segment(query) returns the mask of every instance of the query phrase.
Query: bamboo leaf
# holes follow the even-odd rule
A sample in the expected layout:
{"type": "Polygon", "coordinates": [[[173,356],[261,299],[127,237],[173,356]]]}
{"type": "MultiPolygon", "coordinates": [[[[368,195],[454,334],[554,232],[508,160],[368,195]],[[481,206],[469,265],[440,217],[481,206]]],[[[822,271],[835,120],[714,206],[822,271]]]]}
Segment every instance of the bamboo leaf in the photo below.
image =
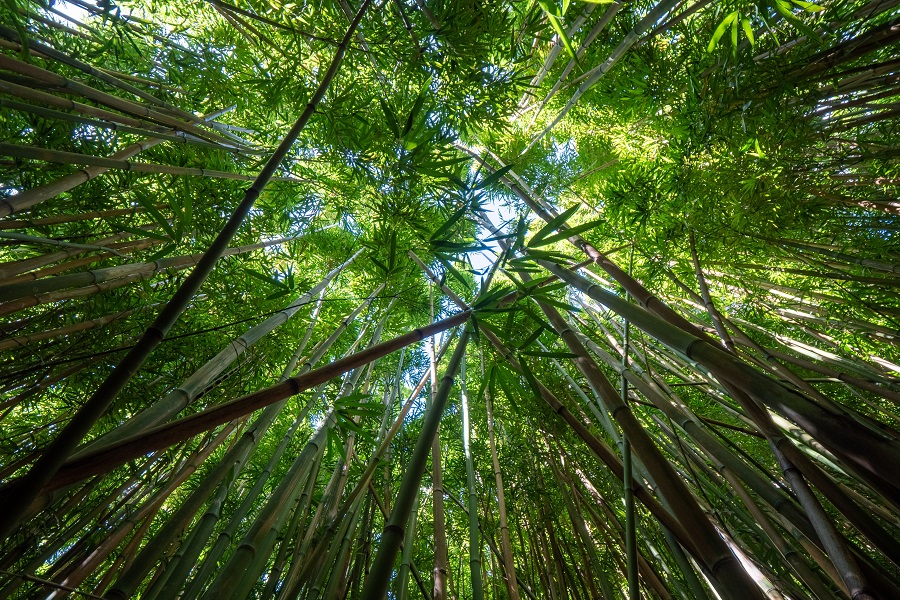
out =
{"type": "Polygon", "coordinates": [[[388,126],[395,139],[399,139],[401,138],[399,126],[394,112],[383,98],[378,98],[388,126]]]}
{"type": "Polygon", "coordinates": [[[707,47],[707,52],[713,52],[716,45],[725,33],[727,29],[738,17],[738,11],[733,11],[732,13],[728,14],[718,26],[714,32],[712,37],[707,47]]]}
{"type": "Polygon", "coordinates": [[[533,248],[551,244],[574,236],[593,229],[603,223],[603,220],[598,219],[594,221],[571,227],[553,235],[548,236],[535,242],[533,239],[529,246],[533,248]]]}
{"type": "Polygon", "coordinates": [[[464,206],[453,213],[449,219],[431,235],[430,239],[432,242],[450,230],[466,213],[468,207],[464,206]]]}
{"type": "Polygon", "coordinates": [[[147,237],[165,242],[172,242],[173,240],[171,237],[165,236],[149,230],[145,230],[121,225],[115,225],[115,229],[130,233],[142,237],[147,237]]]}
{"type": "Polygon", "coordinates": [[[512,169],[513,165],[507,165],[498,169],[489,175],[473,188],[475,190],[485,189],[486,188],[495,182],[500,180],[504,176],[512,169]]]}
{"type": "Polygon", "coordinates": [[[573,215],[578,211],[578,204],[566,210],[550,220],[543,228],[536,233],[528,243],[528,247],[534,247],[535,244],[539,244],[543,239],[553,233],[573,215]]]}
{"type": "Polygon", "coordinates": [[[539,4],[546,14],[551,26],[561,41],[571,60],[579,64],[579,60],[561,22],[560,17],[551,8],[546,0],[538,0],[539,4]]]}

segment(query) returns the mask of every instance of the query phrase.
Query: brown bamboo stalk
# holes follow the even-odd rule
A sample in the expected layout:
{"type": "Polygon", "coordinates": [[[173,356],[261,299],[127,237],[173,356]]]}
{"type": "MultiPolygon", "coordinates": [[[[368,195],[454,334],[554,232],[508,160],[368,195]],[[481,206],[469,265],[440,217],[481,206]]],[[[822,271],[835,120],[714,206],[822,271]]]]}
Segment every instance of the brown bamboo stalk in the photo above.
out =
{"type": "Polygon", "coordinates": [[[466,311],[377,345],[304,374],[238,399],[223,403],[174,422],[156,427],[69,462],[48,484],[41,492],[45,493],[95,474],[104,472],[135,457],[156,449],[164,448],[276,402],[330,380],[344,373],[439,332],[449,329],[465,322],[472,313],[466,311]]]}

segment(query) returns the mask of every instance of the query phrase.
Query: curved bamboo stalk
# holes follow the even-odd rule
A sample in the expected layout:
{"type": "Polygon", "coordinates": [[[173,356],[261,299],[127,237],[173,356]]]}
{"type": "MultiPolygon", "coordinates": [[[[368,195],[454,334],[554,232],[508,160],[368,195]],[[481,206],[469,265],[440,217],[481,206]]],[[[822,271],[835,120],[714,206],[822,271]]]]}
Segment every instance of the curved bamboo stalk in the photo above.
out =
{"type": "Polygon", "coordinates": [[[6,350],[12,348],[23,348],[35,342],[69,335],[80,332],[102,327],[116,321],[124,319],[142,310],[144,307],[114,313],[97,318],[46,331],[36,333],[3,340],[0,340],[0,351],[6,350]]]}
{"type": "Polygon", "coordinates": [[[466,476],[468,495],[469,545],[469,560],[472,600],[484,600],[482,573],[481,543],[479,530],[478,507],[478,497],[476,489],[475,470],[470,441],[470,423],[468,393],[466,383],[465,360],[460,365],[460,383],[462,418],[463,434],[463,447],[466,463],[466,476]]]}
{"type": "Polygon", "coordinates": [[[678,350],[707,368],[717,377],[747,391],[754,400],[771,407],[802,427],[848,465],[887,499],[900,497],[896,482],[900,480],[900,472],[895,478],[889,471],[889,465],[900,464],[899,452],[889,439],[873,439],[871,429],[865,428],[858,423],[826,410],[747,366],[731,355],[708,342],[682,330],[608,292],[554,263],[538,259],[539,264],[585,294],[625,317],[638,327],[665,344],[678,350]]]}
{"type": "MultiPolygon", "coordinates": [[[[38,204],[55,197],[105,173],[108,169],[97,167],[89,167],[72,174],[64,176],[50,183],[22,191],[14,197],[1,199],[0,204],[0,218],[32,208],[38,204]]],[[[164,141],[160,138],[152,138],[134,143],[112,154],[109,158],[113,160],[126,160],[164,141]]],[[[2,66],[2,56],[0,56],[0,66],[2,66]]]]}
{"type": "MultiPolygon", "coordinates": [[[[96,285],[129,276],[144,278],[149,278],[162,271],[183,269],[197,264],[204,254],[194,254],[181,256],[164,258],[153,262],[127,264],[26,282],[0,285],[0,311],[5,303],[24,297],[35,297],[35,303],[29,306],[42,303],[38,299],[41,295],[70,288],[96,285]]],[[[256,250],[279,245],[298,239],[303,236],[295,236],[231,248],[222,253],[223,257],[242,254],[256,250]]]]}
{"type": "MultiPolygon", "coordinates": [[[[63,250],[20,260],[0,263],[0,279],[4,284],[14,277],[56,262],[84,253],[83,249],[71,249],[63,250]]],[[[121,242],[135,234],[128,232],[123,232],[92,241],[92,245],[107,246],[117,250],[132,247],[127,245],[138,243],[133,241],[129,242],[121,242]]],[[[155,223],[139,227],[143,230],[151,230],[159,226],[155,223]]]]}
{"type": "Polygon", "coordinates": [[[494,429],[494,419],[489,388],[485,386],[485,400],[489,438],[489,443],[498,504],[498,517],[501,535],[502,562],[504,566],[504,579],[510,600],[519,600],[515,567],[510,540],[504,488],[501,469],[498,457],[494,429]]]}

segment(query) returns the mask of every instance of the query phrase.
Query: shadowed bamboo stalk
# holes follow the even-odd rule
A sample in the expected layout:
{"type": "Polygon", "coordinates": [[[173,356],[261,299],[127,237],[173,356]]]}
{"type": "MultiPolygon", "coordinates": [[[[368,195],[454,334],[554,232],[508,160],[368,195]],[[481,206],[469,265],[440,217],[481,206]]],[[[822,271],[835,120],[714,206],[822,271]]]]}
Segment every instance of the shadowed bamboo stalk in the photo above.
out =
{"type": "Polygon", "coordinates": [[[207,140],[233,147],[233,142],[214,133],[200,128],[190,121],[205,121],[205,117],[197,117],[189,113],[190,118],[186,123],[183,117],[176,117],[167,109],[152,109],[143,104],[130,101],[98,90],[81,82],[65,77],[51,71],[6,55],[0,55],[0,68],[31,78],[52,87],[67,89],[71,93],[77,94],[116,110],[152,121],[158,124],[174,128],[207,140]]]}
{"type": "Polygon", "coordinates": [[[577,356],[573,361],[602,399],[606,409],[622,428],[625,435],[655,481],[662,496],[671,507],[673,512],[693,537],[705,566],[721,586],[720,590],[732,598],[759,597],[759,591],[736,559],[718,535],[686,486],[673,470],[628,408],[557,310],[553,306],[537,302],[553,327],[571,352],[577,356]]]}
{"type": "MultiPolygon", "coordinates": [[[[190,136],[181,132],[173,131],[151,124],[147,128],[143,128],[120,124],[120,119],[109,121],[80,116],[13,100],[0,99],[0,106],[12,110],[34,114],[43,118],[54,119],[82,125],[87,125],[101,129],[107,129],[125,134],[130,134],[201,147],[225,150],[235,152],[234,148],[226,147],[190,136]]],[[[0,88],[15,85],[0,81],[0,88]]],[[[259,154],[259,150],[246,153],[259,154]]],[[[48,94],[43,94],[53,99],[57,98],[48,94]]],[[[36,95],[43,92],[31,92],[36,95]]],[[[141,122],[135,119],[127,119],[133,121],[141,122]]],[[[48,162],[63,162],[52,160],[48,162]]],[[[79,112],[84,111],[75,109],[79,112]]]]}
{"type": "MultiPolygon", "coordinates": [[[[152,549],[150,545],[136,558],[130,568],[121,575],[114,589],[110,590],[107,597],[124,599],[131,597],[159,554],[174,538],[180,529],[186,526],[216,485],[225,478],[232,469],[238,472],[262,439],[264,435],[284,406],[284,400],[266,407],[260,416],[241,437],[228,453],[181,505],[171,519],[154,537],[152,549]]],[[[358,251],[354,256],[328,274],[320,284],[302,296],[287,309],[266,320],[253,335],[244,334],[239,340],[244,343],[243,348],[286,320],[304,304],[303,299],[307,301],[320,289],[324,290],[330,281],[358,256],[358,251]]],[[[238,353],[233,343],[224,351],[226,359],[238,353]]],[[[146,424],[136,428],[132,426],[129,431],[138,431],[146,424]]],[[[109,444],[110,440],[105,440],[100,445],[109,444]]],[[[158,422],[162,417],[158,417],[153,422],[158,422]]]]}
{"type": "MultiPolygon", "coordinates": [[[[539,381],[535,381],[540,396],[558,416],[562,418],[619,480],[624,481],[623,465],[604,441],[593,435],[581,421],[575,417],[563,403],[546,387],[539,381]]],[[[636,498],[640,499],[647,509],[677,538],[678,542],[697,557],[697,552],[689,535],[683,526],[657,501],[649,493],[647,489],[635,480],[633,484],[636,498]]],[[[488,329],[484,328],[479,332],[486,337],[503,359],[516,371],[524,376],[525,371],[516,356],[488,329]]],[[[441,283],[439,279],[429,268],[419,261],[419,266],[428,277],[437,284],[445,294],[459,307],[467,307],[467,304],[445,285],[441,283]]]]}
{"type": "Polygon", "coordinates": [[[420,433],[412,455],[407,464],[394,505],[383,531],[379,548],[373,560],[373,565],[364,585],[361,596],[363,600],[382,600],[387,594],[395,560],[398,554],[427,463],[427,457],[429,453],[459,366],[464,357],[469,333],[464,330],[442,378],[438,390],[426,412],[420,433]]]}
{"type": "Polygon", "coordinates": [[[22,348],[35,342],[73,334],[76,333],[102,327],[113,322],[124,319],[143,309],[139,308],[124,311],[107,315],[94,319],[73,324],[55,329],[17,337],[0,341],[0,351],[6,350],[12,348],[22,348]]]}
{"type": "MultiPolygon", "coordinates": [[[[450,576],[448,551],[445,527],[444,492],[441,457],[440,424],[437,429],[432,442],[431,452],[432,466],[432,502],[434,549],[433,588],[432,597],[436,600],[446,600],[448,580],[450,576]]],[[[429,355],[431,379],[430,396],[430,402],[433,402],[438,390],[437,379],[435,341],[432,336],[427,345],[429,355]]],[[[430,316],[434,320],[434,287],[430,284],[429,290],[430,316]]]]}
{"type": "Polygon", "coordinates": [[[627,303],[617,296],[554,263],[538,260],[541,265],[593,299],[621,315],[655,338],[708,368],[716,377],[744,390],[757,401],[772,408],[799,425],[849,466],[888,500],[900,497],[900,489],[896,486],[900,478],[900,471],[894,477],[892,465],[900,465],[900,453],[889,439],[872,437],[872,429],[864,428],[855,421],[844,418],[821,407],[754,370],[715,345],[688,333],[633,305],[627,303]]]}
{"type": "MultiPolygon", "coordinates": [[[[119,363],[100,387],[82,406],[25,476],[16,480],[14,493],[6,493],[0,503],[0,537],[4,538],[10,534],[27,508],[59,469],[95,423],[112,404],[116,397],[170,330],[208,276],[234,236],[262,191],[286,157],[294,142],[306,126],[338,72],[348,45],[359,23],[371,4],[371,0],[365,0],[337,49],[334,57],[303,112],[268,161],[253,184],[246,191],[243,199],[219,234],[196,266],[142,337],[119,363]]],[[[0,56],[0,67],[5,64],[0,56]]]]}
{"type": "MultiPolygon", "coordinates": [[[[33,39],[29,39],[25,42],[29,48],[38,52],[60,63],[81,71],[102,81],[114,87],[118,88],[176,115],[181,118],[196,124],[203,124],[203,119],[189,112],[168,103],[143,90],[121,80],[107,71],[95,68],[88,64],[33,39]]],[[[4,26],[0,26],[0,35],[14,42],[23,43],[18,33],[14,30],[4,26]]]]}
{"type": "MultiPolygon", "coordinates": [[[[31,281],[72,270],[79,267],[111,259],[110,257],[102,254],[95,254],[70,260],[15,276],[0,282],[0,286],[31,281]]],[[[127,256],[132,255],[137,251],[145,249],[164,242],[160,239],[147,238],[130,242],[124,242],[113,244],[121,253],[127,256]]]]}
{"type": "Polygon", "coordinates": [[[0,230],[19,229],[31,228],[90,220],[101,219],[120,216],[128,216],[144,212],[144,207],[132,207],[131,208],[104,210],[106,211],[92,211],[71,215],[58,215],[32,219],[20,220],[12,219],[0,220],[0,230]]]}
{"type": "MultiPolygon", "coordinates": [[[[0,263],[0,281],[7,284],[11,278],[27,272],[80,254],[84,254],[84,250],[74,249],[68,249],[19,260],[0,263]]],[[[135,244],[139,242],[121,242],[135,234],[128,232],[122,232],[99,239],[93,240],[93,245],[106,246],[119,250],[132,246],[126,246],[126,244],[135,244]]],[[[150,231],[160,226],[156,223],[142,226],[138,229],[150,231]]],[[[109,258],[108,256],[100,255],[99,259],[109,258]]]]}
{"type": "Polygon", "coordinates": [[[471,450],[470,435],[470,423],[468,393],[466,383],[465,361],[462,361],[460,369],[460,383],[463,433],[463,446],[466,464],[466,478],[468,493],[469,559],[471,586],[471,592],[473,600],[484,600],[482,573],[481,542],[479,530],[478,509],[478,497],[476,487],[474,461],[471,450]]]}
{"type": "Polygon", "coordinates": [[[511,600],[519,600],[515,567],[510,540],[503,480],[497,452],[494,428],[494,419],[490,391],[485,385],[485,400],[489,438],[489,443],[498,504],[498,516],[501,538],[502,562],[504,566],[504,579],[508,595],[511,600]]]}
{"type": "MultiPolygon", "coordinates": [[[[93,551],[86,561],[82,562],[77,570],[68,576],[61,583],[68,586],[79,586],[109,554],[123,541],[125,537],[141,520],[153,518],[174,490],[190,477],[201,463],[219,446],[230,436],[237,427],[237,423],[233,423],[227,427],[180,468],[175,476],[168,480],[164,488],[160,490],[151,498],[112,535],[104,539],[101,545],[93,551]]],[[[55,594],[48,598],[55,598],[61,595],[55,594]]]]}

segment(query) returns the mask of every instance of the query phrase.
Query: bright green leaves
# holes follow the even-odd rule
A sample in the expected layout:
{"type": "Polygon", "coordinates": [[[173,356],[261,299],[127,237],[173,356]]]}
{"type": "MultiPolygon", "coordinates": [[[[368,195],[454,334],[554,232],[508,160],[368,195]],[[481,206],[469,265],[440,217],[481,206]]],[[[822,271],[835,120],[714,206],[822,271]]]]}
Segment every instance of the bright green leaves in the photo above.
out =
{"type": "Polygon", "coordinates": [[[266,296],[266,301],[282,297],[292,293],[297,289],[299,283],[306,283],[296,281],[293,272],[293,266],[289,266],[281,277],[276,276],[274,277],[252,269],[246,268],[245,271],[252,277],[278,290],[266,296]]]}
{"type": "MultiPolygon", "coordinates": [[[[726,15],[717,26],[713,33],[707,47],[707,52],[711,53],[726,33],[730,33],[729,39],[733,50],[737,51],[740,29],[753,46],[757,42],[750,16],[743,13],[739,10],[735,10],[726,15]]],[[[770,6],[785,20],[807,36],[821,43],[821,36],[805,23],[795,14],[794,9],[798,8],[808,13],[819,13],[825,10],[825,7],[803,0],[771,0],[770,6]]],[[[758,14],[768,27],[772,27],[765,15],[758,14]]]]}
{"type": "Polygon", "coordinates": [[[165,196],[173,218],[169,219],[163,216],[157,205],[141,190],[135,190],[134,197],[156,226],[162,230],[162,234],[147,228],[141,229],[117,224],[113,225],[116,229],[137,235],[157,240],[166,244],[163,248],[148,258],[152,262],[171,253],[184,238],[186,233],[193,227],[193,205],[187,182],[181,191],[173,192],[169,187],[163,186],[158,188],[161,194],[165,196]]]}
{"type": "Polygon", "coordinates": [[[378,99],[388,127],[395,140],[400,141],[407,151],[412,151],[426,140],[421,135],[425,127],[425,119],[419,119],[426,100],[431,83],[431,77],[421,85],[406,118],[401,121],[388,102],[382,96],[378,99]]]}
{"type": "Polygon", "coordinates": [[[569,6],[569,0],[563,0],[563,4],[561,8],[552,6],[545,0],[538,0],[538,3],[547,15],[548,21],[555,32],[572,60],[578,63],[578,58],[566,32],[563,26],[562,19],[569,6]]]}
{"type": "Polygon", "coordinates": [[[575,205],[549,221],[539,232],[534,235],[527,245],[528,248],[538,248],[579,235],[584,232],[589,231],[600,225],[603,221],[599,219],[571,227],[565,229],[557,232],[560,227],[565,226],[567,220],[576,213],[579,205],[575,205]]]}
{"type": "Polygon", "coordinates": [[[507,165],[499,169],[498,169],[485,178],[472,189],[479,190],[486,188],[503,177],[512,169],[513,165],[507,165]]]}
{"type": "Polygon", "coordinates": [[[378,238],[374,243],[364,243],[371,250],[369,256],[375,266],[387,276],[394,274],[397,269],[397,255],[398,251],[397,232],[393,230],[389,232],[380,231],[378,238]],[[380,252],[386,248],[387,252],[386,263],[378,258],[380,252]]]}
{"type": "Polygon", "coordinates": [[[801,0],[773,0],[773,5],[778,12],[790,23],[808,37],[822,44],[821,36],[795,15],[791,3],[799,7],[809,13],[817,13],[825,10],[824,7],[801,0]]]}
{"type": "Polygon", "coordinates": [[[733,11],[725,17],[715,30],[707,48],[707,52],[712,52],[720,40],[731,26],[733,31],[732,36],[734,46],[736,47],[737,43],[736,37],[737,33],[737,24],[739,16],[739,11],[733,11]]]}

